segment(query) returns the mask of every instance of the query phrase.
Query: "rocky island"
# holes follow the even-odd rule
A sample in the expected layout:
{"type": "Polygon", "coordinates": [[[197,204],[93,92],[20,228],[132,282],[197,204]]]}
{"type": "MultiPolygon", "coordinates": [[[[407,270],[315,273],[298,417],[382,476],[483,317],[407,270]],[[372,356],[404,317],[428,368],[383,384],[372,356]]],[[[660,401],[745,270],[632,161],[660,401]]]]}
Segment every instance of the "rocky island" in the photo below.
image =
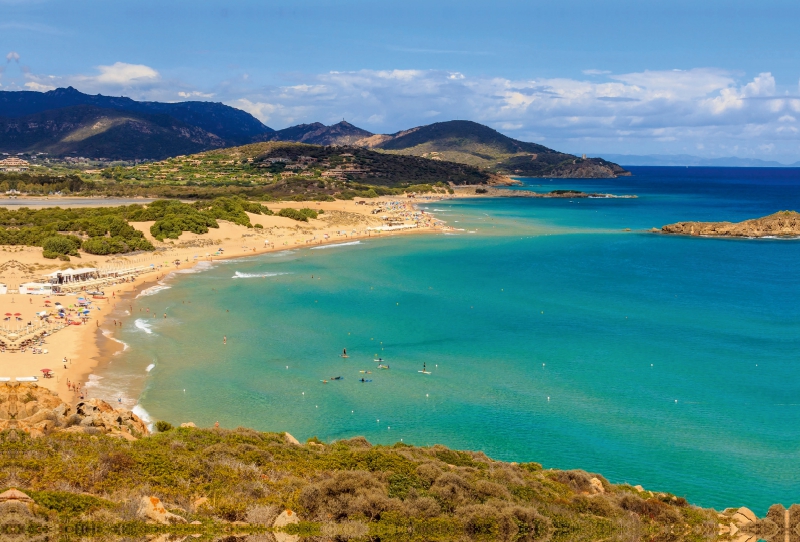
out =
{"type": "Polygon", "coordinates": [[[666,234],[718,237],[736,237],[751,238],[800,237],[800,213],[786,210],[762,218],[746,220],[738,223],[726,222],[682,222],[666,225],[661,228],[660,232],[666,234]]]}

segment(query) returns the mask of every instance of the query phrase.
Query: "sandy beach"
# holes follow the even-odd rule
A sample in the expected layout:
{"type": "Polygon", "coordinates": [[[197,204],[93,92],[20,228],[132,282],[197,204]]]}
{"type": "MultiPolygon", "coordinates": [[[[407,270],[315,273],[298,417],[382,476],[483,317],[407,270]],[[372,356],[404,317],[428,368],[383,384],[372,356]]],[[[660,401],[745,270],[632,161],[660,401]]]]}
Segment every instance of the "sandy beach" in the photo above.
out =
{"type": "MultiPolygon", "coordinates": [[[[39,354],[29,347],[25,351],[0,353],[0,377],[14,378],[37,376],[38,384],[54,391],[66,402],[77,402],[85,390],[75,391],[74,384],[85,384],[92,371],[124,346],[112,340],[115,327],[129,324],[111,318],[111,313],[117,308],[132,307],[139,292],[153,286],[172,272],[193,267],[198,263],[243,257],[306,246],[341,243],[354,239],[437,232],[447,229],[446,225],[414,207],[415,203],[442,200],[442,195],[400,199],[387,197],[369,200],[362,204],[356,201],[314,202],[279,202],[265,204],[274,213],[285,207],[316,209],[324,213],[306,223],[283,217],[250,214],[251,224],[260,224],[263,228],[250,228],[219,220],[220,227],[202,235],[186,232],[177,240],[157,241],[149,233],[151,222],[133,223],[157,247],[155,252],[130,255],[97,256],[86,254],[67,263],[43,258],[41,248],[12,246],[0,247],[5,253],[0,261],[0,281],[12,289],[54,270],[79,267],[147,267],[151,269],[126,282],[121,282],[103,288],[105,299],[92,299],[91,318],[81,325],[69,325],[47,336],[39,354]],[[51,378],[43,378],[41,369],[51,369],[51,378]],[[395,224],[385,231],[377,229],[388,224],[395,224]]],[[[37,313],[49,309],[42,295],[0,294],[0,314],[10,314],[3,323],[6,329],[19,329],[30,323],[40,325],[37,313]]],[[[48,298],[68,306],[77,302],[77,294],[48,298]]]]}

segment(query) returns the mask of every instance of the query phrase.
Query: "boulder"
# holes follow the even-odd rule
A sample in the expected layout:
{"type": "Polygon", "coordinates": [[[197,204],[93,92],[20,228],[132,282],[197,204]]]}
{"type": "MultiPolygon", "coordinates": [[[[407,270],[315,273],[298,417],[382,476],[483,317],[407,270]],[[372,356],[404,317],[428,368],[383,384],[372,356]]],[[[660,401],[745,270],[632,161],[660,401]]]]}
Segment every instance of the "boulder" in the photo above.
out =
{"type": "Polygon", "coordinates": [[[602,483],[602,481],[595,477],[593,477],[589,480],[591,488],[591,493],[600,494],[605,493],[605,489],[602,483]]]}
{"type": "Polygon", "coordinates": [[[166,525],[180,523],[187,523],[186,519],[180,516],[168,512],[159,499],[153,496],[148,497],[146,496],[141,498],[138,514],[142,517],[146,518],[157,523],[166,525]]]}
{"type": "Polygon", "coordinates": [[[186,423],[181,423],[180,426],[182,428],[196,428],[197,426],[192,422],[184,422],[186,423]]]}
{"type": "Polygon", "coordinates": [[[300,443],[297,439],[287,432],[285,432],[284,435],[284,439],[287,444],[298,445],[300,445],[300,443]]]}
{"type": "Polygon", "coordinates": [[[736,525],[741,526],[757,521],[757,518],[753,512],[749,509],[745,507],[741,507],[736,511],[732,517],[732,519],[736,525]]]}
{"type": "Polygon", "coordinates": [[[283,532],[283,529],[290,525],[299,523],[299,519],[293,511],[287,509],[278,516],[273,523],[273,527],[278,530],[273,534],[277,542],[298,542],[300,538],[298,535],[293,535],[283,532]]]}

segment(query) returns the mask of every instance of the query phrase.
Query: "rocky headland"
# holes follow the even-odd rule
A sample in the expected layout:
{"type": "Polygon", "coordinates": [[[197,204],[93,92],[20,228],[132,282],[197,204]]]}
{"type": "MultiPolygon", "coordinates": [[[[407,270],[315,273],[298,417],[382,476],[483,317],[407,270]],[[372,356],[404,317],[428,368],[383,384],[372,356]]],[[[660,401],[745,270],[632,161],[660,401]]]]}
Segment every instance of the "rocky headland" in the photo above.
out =
{"type": "Polygon", "coordinates": [[[746,220],[738,223],[726,222],[682,222],[666,225],[661,228],[660,232],[666,234],[718,237],[767,238],[785,237],[783,238],[800,237],[800,213],[793,211],[780,211],[762,218],[746,220]]]}
{"type": "MultiPolygon", "coordinates": [[[[637,198],[637,195],[617,195],[605,193],[591,193],[575,190],[555,190],[548,192],[535,192],[527,190],[518,190],[499,188],[492,186],[452,186],[457,197],[498,197],[521,198],[547,198],[568,199],[591,198],[619,198],[628,199],[637,198]]],[[[502,184],[522,184],[507,177],[509,181],[502,184]]]]}

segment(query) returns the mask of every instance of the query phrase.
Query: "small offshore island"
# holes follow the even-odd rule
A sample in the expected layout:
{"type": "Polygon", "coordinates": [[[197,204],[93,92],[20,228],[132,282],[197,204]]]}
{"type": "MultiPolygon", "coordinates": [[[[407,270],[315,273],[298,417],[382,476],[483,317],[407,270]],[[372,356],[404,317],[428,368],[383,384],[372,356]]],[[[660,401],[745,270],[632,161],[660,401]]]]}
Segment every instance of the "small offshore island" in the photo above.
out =
{"type": "Polygon", "coordinates": [[[773,238],[780,237],[785,238],[800,237],[800,213],[786,210],[765,217],[743,221],[738,223],[724,222],[681,222],[663,226],[660,232],[666,234],[688,235],[693,236],[724,237],[760,238],[773,238]]]}

